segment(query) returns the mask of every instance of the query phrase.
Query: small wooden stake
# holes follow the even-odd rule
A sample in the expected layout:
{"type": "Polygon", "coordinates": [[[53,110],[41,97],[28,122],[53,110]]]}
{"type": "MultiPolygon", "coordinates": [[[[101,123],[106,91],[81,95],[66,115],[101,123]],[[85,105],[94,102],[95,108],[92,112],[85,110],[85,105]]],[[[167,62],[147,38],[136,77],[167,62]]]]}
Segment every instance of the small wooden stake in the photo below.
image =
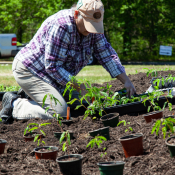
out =
{"type": "Polygon", "coordinates": [[[67,120],[71,119],[70,118],[70,107],[67,107],[67,120]]]}
{"type": "Polygon", "coordinates": [[[92,104],[95,100],[95,97],[92,97],[92,104]]]}

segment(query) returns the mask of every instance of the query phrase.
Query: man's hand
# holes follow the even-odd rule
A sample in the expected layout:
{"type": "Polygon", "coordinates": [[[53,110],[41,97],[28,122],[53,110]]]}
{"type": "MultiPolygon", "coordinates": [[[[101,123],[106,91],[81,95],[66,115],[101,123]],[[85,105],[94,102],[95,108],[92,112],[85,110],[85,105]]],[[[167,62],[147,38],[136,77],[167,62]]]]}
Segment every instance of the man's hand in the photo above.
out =
{"type": "Polygon", "coordinates": [[[83,96],[87,93],[86,88],[84,84],[81,84],[80,87],[81,95],[83,96]]]}
{"type": "Polygon", "coordinates": [[[120,80],[124,85],[125,89],[126,87],[127,93],[127,97],[130,97],[136,93],[136,90],[134,86],[128,77],[125,73],[121,73],[123,74],[118,75],[116,78],[120,80]]]}
{"type": "Polygon", "coordinates": [[[127,91],[127,95],[125,96],[130,97],[136,93],[136,91],[134,85],[130,82],[132,81],[126,81],[124,85],[124,87],[125,87],[127,91]]]}

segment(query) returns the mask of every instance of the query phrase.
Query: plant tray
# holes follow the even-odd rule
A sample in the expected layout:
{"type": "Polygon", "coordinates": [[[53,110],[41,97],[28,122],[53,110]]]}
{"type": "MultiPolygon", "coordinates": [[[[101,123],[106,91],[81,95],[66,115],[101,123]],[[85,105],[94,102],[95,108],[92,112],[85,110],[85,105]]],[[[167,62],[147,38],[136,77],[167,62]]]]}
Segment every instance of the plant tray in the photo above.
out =
{"type": "MultiPolygon", "coordinates": [[[[7,91],[3,92],[0,92],[0,101],[2,101],[3,96],[7,91]]],[[[10,91],[11,92],[17,94],[18,91],[10,91]]],[[[8,92],[9,92],[9,91],[8,91],[8,92]]]]}
{"type": "MultiPolygon", "coordinates": [[[[147,100],[146,105],[146,106],[141,102],[143,101],[137,101],[139,102],[134,102],[126,104],[111,106],[113,107],[108,107],[104,109],[106,113],[116,113],[116,112],[120,114],[121,115],[122,115],[130,113],[146,112],[147,112],[148,105],[149,107],[150,105],[150,104],[147,100]]],[[[166,98],[165,97],[161,97],[160,96],[159,101],[156,101],[161,108],[163,107],[164,103],[166,100],[166,98]]],[[[175,104],[175,98],[168,98],[172,104],[175,104]]],[[[140,94],[139,96],[141,96],[140,94]]]]}
{"type": "MultiPolygon", "coordinates": [[[[175,87],[174,81],[172,84],[172,80],[170,83],[169,81],[163,86],[164,85],[159,85],[159,89],[162,89],[171,88],[175,87]]],[[[154,83],[154,80],[159,79],[163,78],[162,77],[153,77],[151,81],[150,80],[150,85],[151,83],[154,89],[155,89],[153,85],[154,85],[153,81],[154,83]]],[[[169,76],[165,76],[163,77],[164,79],[169,76]]],[[[162,82],[163,81],[159,82],[162,83],[162,82]]],[[[155,85],[156,85],[157,84],[155,84],[155,85]]]]}

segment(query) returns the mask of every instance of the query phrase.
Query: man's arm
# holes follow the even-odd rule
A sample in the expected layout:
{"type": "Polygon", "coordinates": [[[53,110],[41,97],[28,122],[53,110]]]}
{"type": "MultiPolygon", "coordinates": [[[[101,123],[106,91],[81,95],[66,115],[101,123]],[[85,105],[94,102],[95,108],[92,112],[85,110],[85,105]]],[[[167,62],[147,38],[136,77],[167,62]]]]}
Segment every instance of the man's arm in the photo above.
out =
{"type": "Polygon", "coordinates": [[[120,80],[124,85],[124,86],[127,90],[128,94],[126,95],[130,97],[132,95],[136,92],[135,88],[126,74],[125,71],[124,67],[123,67],[117,54],[110,44],[107,41],[104,35],[96,34],[94,38],[94,54],[99,61],[102,66],[109,72],[112,78],[116,78],[120,80]]]}

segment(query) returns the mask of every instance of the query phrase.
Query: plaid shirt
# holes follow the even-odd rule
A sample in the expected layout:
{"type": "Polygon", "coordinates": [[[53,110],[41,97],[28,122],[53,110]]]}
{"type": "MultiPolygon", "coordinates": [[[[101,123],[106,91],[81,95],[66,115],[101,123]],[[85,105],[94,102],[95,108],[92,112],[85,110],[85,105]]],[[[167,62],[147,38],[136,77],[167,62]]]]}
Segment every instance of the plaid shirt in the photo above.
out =
{"type": "Polygon", "coordinates": [[[41,26],[31,41],[22,49],[18,53],[15,58],[22,62],[25,67],[29,69],[29,71],[54,87],[59,91],[62,92],[65,87],[66,83],[69,81],[71,76],[75,76],[79,73],[81,69],[87,65],[89,60],[93,53],[98,60],[101,65],[109,72],[112,78],[126,71],[121,64],[119,57],[115,51],[107,41],[103,34],[90,34],[87,36],[80,36],[77,29],[72,10],[68,9],[69,10],[62,10],[46,19],[41,26]]]}

